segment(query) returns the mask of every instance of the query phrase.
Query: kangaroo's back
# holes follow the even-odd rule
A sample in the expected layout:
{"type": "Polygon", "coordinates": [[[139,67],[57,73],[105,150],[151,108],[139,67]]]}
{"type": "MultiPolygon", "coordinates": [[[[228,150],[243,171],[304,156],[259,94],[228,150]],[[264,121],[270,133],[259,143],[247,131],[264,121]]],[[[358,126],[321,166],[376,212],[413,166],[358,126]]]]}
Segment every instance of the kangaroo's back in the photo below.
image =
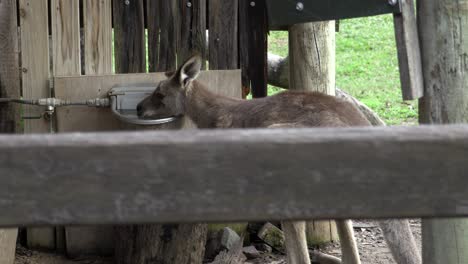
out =
{"type": "Polygon", "coordinates": [[[294,91],[287,91],[266,98],[250,100],[231,106],[230,110],[232,121],[229,127],[271,127],[280,124],[287,124],[293,127],[332,127],[355,126],[369,126],[370,124],[363,114],[353,105],[350,103],[332,96],[314,92],[294,91]]]}

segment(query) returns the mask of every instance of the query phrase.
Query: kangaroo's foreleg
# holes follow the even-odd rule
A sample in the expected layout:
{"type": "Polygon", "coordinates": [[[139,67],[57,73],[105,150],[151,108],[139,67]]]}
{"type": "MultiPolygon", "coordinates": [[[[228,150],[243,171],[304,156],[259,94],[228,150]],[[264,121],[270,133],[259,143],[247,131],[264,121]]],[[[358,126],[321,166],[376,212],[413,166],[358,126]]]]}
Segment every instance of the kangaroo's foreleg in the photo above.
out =
{"type": "Polygon", "coordinates": [[[285,237],[285,242],[288,264],[311,264],[307,246],[306,233],[306,225],[304,221],[297,222],[286,221],[288,222],[281,222],[282,227],[285,237]]]}
{"type": "Polygon", "coordinates": [[[357,245],[351,220],[336,220],[337,229],[340,241],[342,254],[342,264],[361,264],[359,255],[357,245]]]}

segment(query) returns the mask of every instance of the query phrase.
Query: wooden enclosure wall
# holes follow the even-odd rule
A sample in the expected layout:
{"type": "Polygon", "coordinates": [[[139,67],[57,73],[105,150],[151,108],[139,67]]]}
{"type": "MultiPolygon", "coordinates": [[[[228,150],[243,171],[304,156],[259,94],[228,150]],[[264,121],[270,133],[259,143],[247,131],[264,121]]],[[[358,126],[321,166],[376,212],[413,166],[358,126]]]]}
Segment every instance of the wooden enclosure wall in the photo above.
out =
{"type": "MultiPolygon", "coordinates": [[[[53,96],[60,98],[72,99],[105,96],[106,89],[96,89],[117,82],[128,82],[134,80],[156,80],[161,78],[143,74],[149,72],[173,70],[195,51],[205,58],[203,69],[239,69],[241,64],[245,72],[242,77],[242,85],[235,80],[238,73],[220,72],[206,80],[220,85],[218,89],[228,89],[221,92],[236,96],[241,96],[242,87],[253,87],[255,97],[266,95],[266,73],[264,67],[266,63],[266,33],[259,25],[254,32],[249,28],[257,24],[259,19],[266,23],[263,0],[257,2],[256,6],[247,5],[242,1],[223,0],[219,1],[193,0],[189,1],[137,0],[132,1],[90,0],[71,1],[67,0],[18,0],[21,43],[22,90],[24,98],[42,98],[53,96]],[[93,87],[66,86],[68,89],[59,89],[60,84],[54,84],[53,79],[62,76],[77,76],[84,75],[108,75],[93,87]],[[257,63],[257,69],[248,69],[249,54],[258,54],[265,53],[263,63],[257,63]],[[139,77],[109,76],[114,73],[144,73],[139,77]],[[252,41],[257,35],[265,40],[265,45],[255,46],[252,41]],[[226,87],[221,81],[227,77],[232,83],[226,87]],[[250,45],[239,45],[239,39],[250,45]]],[[[36,227],[27,229],[28,247],[64,251],[73,256],[84,254],[111,254],[112,244],[102,241],[112,241],[112,229],[104,227],[36,227]]],[[[109,119],[110,115],[103,109],[70,108],[57,109],[57,119],[50,122],[43,116],[45,108],[24,106],[23,111],[25,133],[43,133],[69,131],[90,131],[103,129],[92,125],[100,124],[107,130],[129,128],[109,119]],[[83,125],[88,119],[89,125],[83,125]]],[[[88,85],[98,77],[90,76],[82,81],[80,85],[88,85]]],[[[58,78],[57,82],[71,80],[58,78]]]]}

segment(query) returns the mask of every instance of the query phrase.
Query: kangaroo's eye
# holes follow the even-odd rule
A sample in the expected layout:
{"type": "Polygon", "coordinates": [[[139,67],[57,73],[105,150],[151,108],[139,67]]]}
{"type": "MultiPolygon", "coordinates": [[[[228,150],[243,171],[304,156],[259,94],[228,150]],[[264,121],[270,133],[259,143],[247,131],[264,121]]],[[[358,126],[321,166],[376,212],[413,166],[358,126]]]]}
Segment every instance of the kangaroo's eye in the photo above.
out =
{"type": "Polygon", "coordinates": [[[158,99],[162,100],[164,97],[164,95],[160,93],[155,93],[155,95],[154,96],[158,99]]]}

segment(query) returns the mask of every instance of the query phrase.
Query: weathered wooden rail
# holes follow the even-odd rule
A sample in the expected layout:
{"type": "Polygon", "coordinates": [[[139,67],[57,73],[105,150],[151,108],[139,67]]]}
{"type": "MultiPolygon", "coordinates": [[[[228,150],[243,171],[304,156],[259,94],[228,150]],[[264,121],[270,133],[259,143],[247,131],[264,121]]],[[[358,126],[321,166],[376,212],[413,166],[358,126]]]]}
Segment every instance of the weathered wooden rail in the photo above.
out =
{"type": "Polygon", "coordinates": [[[468,124],[439,126],[376,128],[219,130],[155,131],[107,133],[68,133],[57,135],[22,135],[0,136],[0,226],[36,225],[148,223],[214,221],[315,219],[320,218],[440,217],[468,216],[468,124]],[[323,192],[336,194],[327,197],[323,192]]]}

